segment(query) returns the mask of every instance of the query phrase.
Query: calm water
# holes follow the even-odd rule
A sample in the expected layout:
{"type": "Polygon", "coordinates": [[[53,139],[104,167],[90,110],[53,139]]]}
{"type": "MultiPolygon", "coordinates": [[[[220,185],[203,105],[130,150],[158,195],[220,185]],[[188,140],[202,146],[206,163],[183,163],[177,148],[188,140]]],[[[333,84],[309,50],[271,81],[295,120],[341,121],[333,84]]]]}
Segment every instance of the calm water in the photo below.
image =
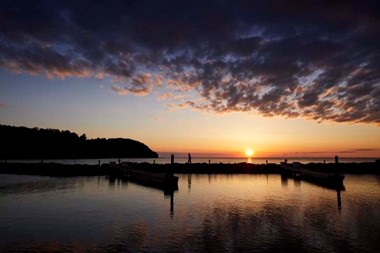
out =
{"type": "Polygon", "coordinates": [[[180,175],[179,190],[166,197],[162,191],[127,182],[111,181],[104,177],[61,178],[9,175],[0,175],[0,252],[40,251],[107,252],[283,252],[380,252],[380,176],[346,176],[345,183],[346,190],[340,193],[340,205],[337,192],[301,181],[285,180],[278,175],[180,175]]]}
{"type": "MultiPolygon", "coordinates": [[[[208,163],[209,161],[212,163],[224,163],[229,164],[247,162],[245,163],[261,164],[265,164],[266,162],[279,164],[284,161],[284,158],[255,158],[257,157],[249,158],[234,158],[212,157],[193,157],[192,160],[193,163],[208,163]]],[[[94,164],[102,163],[116,162],[119,160],[117,159],[58,159],[56,160],[44,160],[44,162],[53,162],[67,164],[94,164]]],[[[143,162],[163,164],[169,163],[171,162],[170,157],[161,157],[159,158],[120,158],[121,161],[125,161],[136,162],[140,163],[143,162]]],[[[288,162],[315,163],[331,163],[336,162],[332,156],[331,158],[287,158],[288,162]]],[[[380,158],[340,158],[339,161],[344,163],[361,162],[375,162],[375,160],[380,158]]],[[[175,160],[176,163],[188,163],[188,157],[177,157],[176,155],[175,160]]],[[[40,163],[42,160],[12,160],[9,162],[19,162],[36,163],[40,163]]]]}

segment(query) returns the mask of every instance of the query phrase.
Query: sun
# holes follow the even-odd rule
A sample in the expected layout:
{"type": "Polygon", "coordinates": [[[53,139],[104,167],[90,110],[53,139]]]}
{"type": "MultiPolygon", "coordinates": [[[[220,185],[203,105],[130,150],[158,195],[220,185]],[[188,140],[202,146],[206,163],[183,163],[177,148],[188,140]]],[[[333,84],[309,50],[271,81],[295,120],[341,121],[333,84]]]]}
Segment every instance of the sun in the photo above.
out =
{"type": "Polygon", "coordinates": [[[250,149],[246,149],[245,153],[246,155],[246,156],[250,157],[254,155],[254,150],[250,149]]]}

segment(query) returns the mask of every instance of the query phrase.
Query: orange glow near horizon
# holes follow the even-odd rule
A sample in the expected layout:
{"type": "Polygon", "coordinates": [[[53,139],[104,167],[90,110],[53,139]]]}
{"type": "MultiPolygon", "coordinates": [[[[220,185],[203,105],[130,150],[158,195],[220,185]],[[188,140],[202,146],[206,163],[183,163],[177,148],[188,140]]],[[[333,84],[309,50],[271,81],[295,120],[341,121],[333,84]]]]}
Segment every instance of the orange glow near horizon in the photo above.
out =
{"type": "Polygon", "coordinates": [[[337,155],[341,157],[365,157],[376,158],[380,157],[380,132],[377,126],[359,124],[355,125],[343,124],[317,123],[301,119],[290,119],[254,117],[254,115],[241,113],[227,114],[201,114],[194,111],[184,109],[180,111],[173,111],[165,113],[165,120],[156,121],[147,117],[139,118],[131,123],[122,117],[117,117],[121,124],[104,127],[86,126],[79,129],[67,127],[81,134],[85,132],[88,138],[130,138],[141,142],[147,145],[153,150],[159,153],[172,154],[184,154],[191,153],[193,157],[228,157],[245,158],[250,156],[246,153],[246,149],[253,149],[255,158],[288,158],[303,157],[307,158],[316,157],[328,158],[337,155]]]}
{"type": "Polygon", "coordinates": [[[173,149],[158,150],[158,153],[172,153],[183,154],[185,158],[190,151],[193,157],[218,157],[241,158],[245,157],[248,158],[315,158],[332,158],[336,155],[343,158],[367,158],[375,158],[379,157],[379,153],[378,149],[374,149],[371,151],[366,151],[360,152],[353,149],[338,147],[329,148],[317,147],[314,149],[310,147],[300,146],[289,147],[287,150],[286,147],[273,145],[274,148],[267,147],[251,149],[252,148],[243,149],[243,152],[235,149],[228,149],[228,146],[223,149],[217,147],[214,149],[198,149],[194,148],[190,149],[178,148],[173,147],[173,149]]]}

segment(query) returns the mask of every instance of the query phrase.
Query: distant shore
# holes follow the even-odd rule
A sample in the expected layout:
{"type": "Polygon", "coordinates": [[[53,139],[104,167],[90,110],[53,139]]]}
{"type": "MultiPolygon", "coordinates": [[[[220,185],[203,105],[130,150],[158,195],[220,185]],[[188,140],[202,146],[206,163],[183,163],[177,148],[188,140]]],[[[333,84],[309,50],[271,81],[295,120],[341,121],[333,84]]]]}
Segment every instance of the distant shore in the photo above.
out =
{"type": "MultiPolygon", "coordinates": [[[[236,163],[232,164],[218,163],[195,163],[191,164],[181,163],[168,164],[136,163],[131,162],[130,165],[137,169],[161,173],[165,173],[169,172],[177,174],[277,174],[281,173],[281,168],[279,164],[270,163],[266,164],[236,163]]],[[[58,176],[87,176],[110,175],[117,174],[116,170],[108,164],[96,165],[84,165],[76,164],[72,165],[56,163],[38,163],[0,162],[0,174],[12,174],[35,175],[58,176]]],[[[361,163],[340,163],[336,164],[332,163],[311,163],[302,165],[309,169],[317,171],[344,174],[373,174],[380,175],[380,162],[363,162],[361,163]]]]}
{"type": "Polygon", "coordinates": [[[21,159],[81,159],[90,159],[106,157],[115,157],[158,158],[158,154],[143,143],[129,138],[105,138],[87,139],[85,134],[80,136],[73,132],[67,130],[63,131],[56,129],[33,128],[10,126],[0,124],[0,138],[2,142],[0,146],[0,160],[21,159]]]}

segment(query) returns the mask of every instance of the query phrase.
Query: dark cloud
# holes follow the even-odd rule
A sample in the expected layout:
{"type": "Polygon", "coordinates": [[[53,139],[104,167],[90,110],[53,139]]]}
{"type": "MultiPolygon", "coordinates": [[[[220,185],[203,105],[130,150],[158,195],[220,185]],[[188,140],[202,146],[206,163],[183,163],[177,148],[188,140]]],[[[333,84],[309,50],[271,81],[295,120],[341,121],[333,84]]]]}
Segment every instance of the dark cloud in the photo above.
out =
{"type": "Polygon", "coordinates": [[[337,153],[348,154],[355,153],[370,152],[374,152],[379,151],[379,149],[365,148],[360,148],[358,149],[353,149],[340,151],[337,153]]]}
{"type": "Polygon", "coordinates": [[[366,152],[379,151],[379,149],[354,149],[354,151],[361,152],[366,152]]]}
{"type": "Polygon", "coordinates": [[[193,91],[192,100],[187,96],[169,102],[180,107],[188,106],[213,112],[252,111],[265,116],[302,117],[317,121],[380,123],[380,34],[379,1],[169,1],[58,1],[0,1],[0,66],[16,72],[24,72],[62,78],[69,76],[109,78],[114,81],[112,89],[120,94],[130,94],[144,95],[159,87],[164,87],[166,93],[178,94],[182,92],[193,91]]]}

